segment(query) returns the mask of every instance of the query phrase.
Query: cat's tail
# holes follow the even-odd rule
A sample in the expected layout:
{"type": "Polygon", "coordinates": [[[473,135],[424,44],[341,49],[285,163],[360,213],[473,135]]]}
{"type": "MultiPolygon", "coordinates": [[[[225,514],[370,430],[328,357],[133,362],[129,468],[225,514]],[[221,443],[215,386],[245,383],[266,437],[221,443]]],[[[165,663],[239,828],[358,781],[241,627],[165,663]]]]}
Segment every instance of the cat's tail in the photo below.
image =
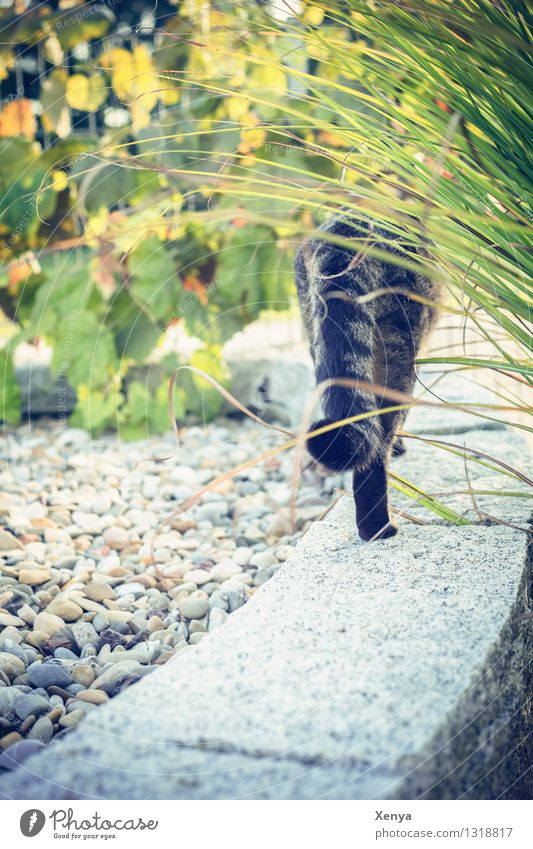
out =
{"type": "MultiPolygon", "coordinates": [[[[377,329],[374,302],[360,297],[372,289],[372,281],[367,269],[359,268],[356,275],[332,274],[332,279],[322,278],[311,297],[316,329],[312,345],[317,384],[332,379],[349,380],[349,385],[330,385],[321,396],[324,418],[311,425],[310,432],[315,431],[324,426],[357,415],[371,414],[378,406],[376,397],[368,387],[374,384],[375,336],[377,329]]],[[[313,457],[333,471],[342,471],[350,469],[364,470],[384,452],[384,437],[379,416],[374,415],[339,427],[307,440],[307,448],[313,457]]]]}

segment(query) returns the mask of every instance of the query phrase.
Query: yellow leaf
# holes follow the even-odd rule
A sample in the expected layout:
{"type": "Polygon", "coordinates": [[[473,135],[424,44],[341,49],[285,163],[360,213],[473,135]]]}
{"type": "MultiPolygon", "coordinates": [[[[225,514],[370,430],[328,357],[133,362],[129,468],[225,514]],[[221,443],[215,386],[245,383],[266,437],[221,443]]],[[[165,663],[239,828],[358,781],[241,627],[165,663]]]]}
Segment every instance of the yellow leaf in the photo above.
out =
{"type": "Polygon", "coordinates": [[[68,184],[67,176],[65,172],[61,170],[54,170],[52,173],[52,187],[54,191],[59,192],[67,188],[68,184]]]}
{"type": "Polygon", "coordinates": [[[66,100],[70,107],[82,111],[87,111],[87,103],[89,99],[89,82],[88,77],[82,74],[74,74],[68,78],[66,86],[66,100]]]}
{"type": "Polygon", "coordinates": [[[36,121],[31,108],[31,101],[25,98],[19,98],[6,104],[0,114],[0,137],[4,138],[22,135],[30,140],[34,139],[36,131],[36,121]]]}
{"type": "Polygon", "coordinates": [[[283,69],[275,66],[258,66],[253,73],[253,80],[260,84],[260,91],[278,96],[282,96],[286,95],[288,86],[287,81],[287,76],[283,69]]]}
{"type": "Polygon", "coordinates": [[[151,57],[145,45],[137,45],[132,52],[121,48],[113,48],[105,58],[106,63],[111,69],[112,86],[118,98],[126,102],[130,108],[134,130],[142,129],[150,123],[150,112],[156,104],[159,98],[159,91],[166,86],[159,80],[151,57]]]}
{"type": "Polygon", "coordinates": [[[159,95],[161,102],[166,106],[171,106],[176,104],[179,102],[181,94],[179,89],[173,86],[167,81],[162,81],[162,86],[159,95]]]}
{"type": "Polygon", "coordinates": [[[66,100],[70,107],[82,111],[96,111],[106,100],[108,95],[108,91],[103,74],[94,74],[88,77],[82,74],[74,74],[68,78],[66,86],[66,100]]]}
{"type": "Polygon", "coordinates": [[[324,9],[314,5],[310,5],[306,7],[303,16],[304,20],[313,26],[319,26],[323,21],[325,14],[324,9]]]}
{"type": "Polygon", "coordinates": [[[248,112],[249,106],[249,102],[245,98],[237,97],[230,97],[226,99],[225,104],[228,117],[234,121],[238,121],[248,112]]]}
{"type": "Polygon", "coordinates": [[[43,108],[41,120],[46,130],[53,131],[61,138],[65,137],[71,132],[70,111],[65,96],[66,92],[67,74],[63,69],[56,69],[43,79],[40,98],[43,108]]]}
{"type": "Polygon", "coordinates": [[[9,73],[14,67],[14,55],[11,49],[5,45],[0,48],[0,81],[6,79],[9,73]]]}
{"type": "Polygon", "coordinates": [[[266,141],[266,131],[261,128],[253,128],[245,130],[241,133],[241,137],[242,143],[247,152],[260,146],[266,141]]]}

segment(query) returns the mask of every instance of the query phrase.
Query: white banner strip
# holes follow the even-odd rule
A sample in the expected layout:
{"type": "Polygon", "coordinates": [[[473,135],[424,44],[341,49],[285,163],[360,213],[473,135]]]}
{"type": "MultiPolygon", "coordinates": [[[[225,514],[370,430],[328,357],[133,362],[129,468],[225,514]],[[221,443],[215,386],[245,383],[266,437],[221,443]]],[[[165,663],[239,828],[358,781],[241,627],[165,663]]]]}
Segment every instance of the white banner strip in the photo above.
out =
{"type": "Polygon", "coordinates": [[[199,847],[211,849],[301,849],[329,849],[333,847],[404,847],[415,848],[456,846],[489,847],[531,847],[531,818],[533,807],[529,801],[420,801],[413,802],[331,801],[118,801],[43,801],[31,802],[7,801],[1,804],[1,837],[3,846],[42,849],[67,843],[100,845],[104,842],[119,847],[199,847]]]}

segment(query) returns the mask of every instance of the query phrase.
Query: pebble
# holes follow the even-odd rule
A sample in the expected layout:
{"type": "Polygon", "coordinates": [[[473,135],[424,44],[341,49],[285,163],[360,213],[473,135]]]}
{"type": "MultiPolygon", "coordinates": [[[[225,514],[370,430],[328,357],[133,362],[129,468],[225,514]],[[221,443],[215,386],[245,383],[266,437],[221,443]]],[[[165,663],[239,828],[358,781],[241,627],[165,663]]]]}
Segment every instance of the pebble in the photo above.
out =
{"type": "Polygon", "coordinates": [[[78,700],[79,700],[96,705],[102,704],[109,700],[109,696],[102,690],[81,690],[77,695],[78,700]]]}
{"type": "Polygon", "coordinates": [[[21,720],[25,720],[28,716],[33,715],[37,717],[49,710],[49,703],[47,699],[40,695],[33,693],[23,695],[15,702],[14,709],[16,714],[21,720]]]}
{"type": "Polygon", "coordinates": [[[11,551],[15,549],[22,549],[23,547],[21,542],[12,534],[8,531],[4,529],[0,529],[0,551],[11,551]]]}
{"type": "Polygon", "coordinates": [[[75,709],[70,712],[64,715],[58,721],[60,726],[64,728],[71,728],[77,726],[84,717],[84,712],[80,709],[75,709]]]}
{"type": "Polygon", "coordinates": [[[47,613],[55,615],[65,622],[73,622],[79,619],[83,612],[83,610],[80,606],[70,599],[60,596],[53,599],[46,609],[47,613]]]}
{"type": "Polygon", "coordinates": [[[11,613],[0,612],[0,626],[24,627],[25,623],[20,617],[10,614],[11,613]]]}
{"type": "Polygon", "coordinates": [[[238,565],[242,567],[248,565],[253,554],[253,550],[250,548],[241,546],[236,548],[232,555],[233,561],[238,565]]]}
{"type": "Polygon", "coordinates": [[[25,603],[18,609],[18,615],[23,619],[25,623],[33,625],[37,614],[30,606],[29,604],[25,603]]]}
{"type": "Polygon", "coordinates": [[[231,560],[224,560],[212,567],[210,574],[212,580],[221,583],[242,572],[242,566],[231,560]]]}
{"type": "Polygon", "coordinates": [[[209,600],[206,598],[200,598],[192,596],[189,596],[181,600],[179,607],[180,612],[186,619],[197,619],[203,617],[209,609],[209,600]]]}
{"type": "Polygon", "coordinates": [[[114,599],[118,596],[115,591],[109,584],[102,582],[94,582],[85,586],[83,591],[86,597],[90,600],[97,602],[102,602],[107,599],[114,599]]]}
{"type": "Polygon", "coordinates": [[[50,716],[40,716],[37,720],[28,734],[26,739],[34,739],[46,744],[52,739],[54,732],[53,722],[51,721],[50,716]]]}
{"type": "Polygon", "coordinates": [[[71,672],[72,678],[76,683],[81,684],[87,687],[94,682],[96,676],[93,668],[86,664],[80,664],[72,668],[71,672]]]}
{"type": "Polygon", "coordinates": [[[269,552],[265,551],[253,554],[250,560],[250,564],[259,568],[267,568],[274,565],[277,565],[278,561],[277,557],[269,552]]]}
{"type": "Polygon", "coordinates": [[[43,632],[47,636],[52,636],[55,632],[64,628],[64,622],[60,617],[52,613],[45,611],[37,614],[33,623],[33,628],[34,632],[38,631],[43,632]]]}
{"type": "Polygon", "coordinates": [[[136,599],[144,595],[146,591],[146,587],[142,583],[136,582],[127,582],[118,586],[115,593],[114,592],[115,597],[121,598],[126,595],[133,595],[136,599]]]}
{"type": "Polygon", "coordinates": [[[13,654],[4,651],[0,653],[0,669],[8,678],[12,679],[24,673],[25,669],[25,662],[13,654]]]}
{"type": "Polygon", "coordinates": [[[115,684],[119,681],[139,671],[142,667],[137,660],[125,660],[114,664],[100,675],[91,685],[90,689],[105,689],[115,684]]]}
{"type": "Polygon", "coordinates": [[[30,665],[26,672],[31,683],[36,687],[42,687],[46,689],[51,686],[64,687],[72,682],[72,677],[67,668],[57,661],[48,660],[44,662],[37,662],[30,665]]]}
{"type": "Polygon", "coordinates": [[[114,524],[113,526],[106,528],[103,534],[104,543],[111,548],[122,549],[128,545],[129,541],[129,533],[123,528],[114,524]]]}
{"type": "Polygon", "coordinates": [[[22,633],[12,626],[4,627],[0,635],[0,640],[4,642],[4,644],[7,639],[16,644],[22,642],[22,633]]]}
{"type": "Polygon", "coordinates": [[[209,635],[205,632],[195,632],[191,634],[190,639],[189,641],[191,645],[196,645],[205,637],[209,635]]]}
{"type": "Polygon", "coordinates": [[[200,586],[209,582],[212,580],[212,576],[209,572],[199,569],[195,569],[197,570],[192,570],[186,573],[183,577],[186,582],[191,582],[196,585],[200,586]]]}
{"type": "Polygon", "coordinates": [[[86,645],[95,645],[98,641],[98,635],[93,625],[88,622],[77,622],[70,627],[75,641],[79,649],[83,649],[86,645]]]}
{"type": "Polygon", "coordinates": [[[20,583],[33,586],[37,586],[47,582],[51,577],[49,569],[21,569],[18,576],[20,583]]]}
{"type": "Polygon", "coordinates": [[[213,607],[210,611],[209,615],[208,626],[208,630],[211,631],[223,624],[227,620],[228,616],[227,612],[217,607],[213,607]]]}

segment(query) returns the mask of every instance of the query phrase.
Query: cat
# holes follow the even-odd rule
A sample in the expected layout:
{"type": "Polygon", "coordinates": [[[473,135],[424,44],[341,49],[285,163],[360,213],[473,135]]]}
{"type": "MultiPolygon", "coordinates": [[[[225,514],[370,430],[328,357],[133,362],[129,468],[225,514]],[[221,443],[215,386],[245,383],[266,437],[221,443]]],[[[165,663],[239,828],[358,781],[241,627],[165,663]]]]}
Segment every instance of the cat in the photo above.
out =
{"type": "MultiPolygon", "coordinates": [[[[416,380],[415,359],[436,318],[440,292],[439,286],[421,273],[367,254],[369,244],[383,252],[409,259],[409,254],[400,234],[344,213],[318,229],[348,240],[354,239],[353,248],[336,245],[316,237],[307,239],[298,250],[295,263],[295,275],[302,316],[309,341],[318,384],[330,378],[347,378],[411,394],[416,380]],[[409,297],[409,292],[431,302],[422,303],[409,297]],[[374,292],[376,297],[364,298],[374,292]]],[[[378,415],[349,424],[307,440],[307,448],[313,458],[334,472],[353,470],[353,490],[358,534],[365,541],[393,536],[398,531],[390,516],[387,492],[387,469],[391,454],[401,454],[405,449],[398,434],[407,411],[398,411],[378,415]]],[[[351,416],[394,405],[399,402],[364,388],[349,388],[335,385],[326,389],[321,398],[324,418],[311,426],[310,431],[351,416]]],[[[414,253],[427,256],[425,249],[411,250],[411,261],[414,253]]]]}

